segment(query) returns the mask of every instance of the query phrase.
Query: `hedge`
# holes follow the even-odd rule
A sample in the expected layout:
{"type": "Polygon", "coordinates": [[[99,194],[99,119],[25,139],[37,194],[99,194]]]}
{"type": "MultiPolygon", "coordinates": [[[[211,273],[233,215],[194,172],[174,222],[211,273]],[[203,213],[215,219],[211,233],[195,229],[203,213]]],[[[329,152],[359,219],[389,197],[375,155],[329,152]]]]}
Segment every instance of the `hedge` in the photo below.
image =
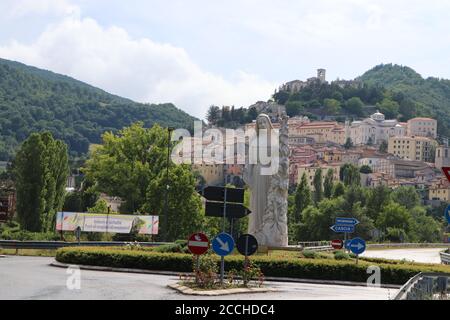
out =
{"type": "MultiPolygon", "coordinates": [[[[392,284],[401,285],[420,272],[439,272],[450,273],[450,267],[442,265],[387,263],[373,263],[361,260],[358,265],[352,260],[311,259],[299,258],[276,258],[265,256],[257,256],[251,258],[254,263],[259,266],[266,277],[284,277],[304,279],[349,281],[356,282],[366,282],[368,277],[367,270],[368,266],[375,265],[379,266],[381,270],[381,279],[383,284],[392,284]]],[[[127,250],[116,248],[88,248],[79,247],[75,248],[62,248],[57,251],[56,260],[61,263],[96,266],[150,270],[185,272],[192,272],[192,255],[176,253],[161,253],[149,251],[127,250]]],[[[231,256],[226,258],[226,270],[239,269],[243,267],[243,256],[231,256]]]]}

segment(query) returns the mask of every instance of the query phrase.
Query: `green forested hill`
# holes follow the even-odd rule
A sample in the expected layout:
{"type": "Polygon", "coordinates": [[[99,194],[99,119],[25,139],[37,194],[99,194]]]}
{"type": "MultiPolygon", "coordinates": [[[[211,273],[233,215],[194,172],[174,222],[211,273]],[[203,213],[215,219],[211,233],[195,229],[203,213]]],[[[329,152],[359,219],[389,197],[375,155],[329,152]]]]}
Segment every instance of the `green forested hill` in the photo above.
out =
{"type": "Polygon", "coordinates": [[[414,102],[413,110],[415,115],[432,117],[438,120],[440,135],[450,136],[450,80],[440,79],[431,77],[426,79],[409,67],[389,64],[377,66],[362,75],[359,79],[370,85],[381,86],[393,92],[393,94],[402,95],[414,102]]]}
{"type": "Polygon", "coordinates": [[[315,117],[333,116],[337,119],[350,119],[367,117],[375,108],[379,110],[389,118],[396,118],[402,121],[406,121],[414,117],[431,117],[438,120],[438,133],[443,137],[450,137],[450,80],[431,78],[426,79],[409,67],[389,64],[377,66],[356,79],[343,85],[336,82],[326,83],[312,82],[298,92],[290,92],[281,90],[275,93],[273,97],[276,102],[286,106],[289,116],[304,115],[315,117]]]}
{"type": "Polygon", "coordinates": [[[47,130],[51,131],[56,138],[64,140],[69,146],[70,153],[74,156],[86,153],[90,143],[100,143],[101,134],[106,131],[116,131],[137,121],[143,121],[147,127],[157,122],[163,126],[169,126],[187,128],[192,128],[194,118],[170,104],[151,105],[136,103],[130,100],[113,95],[72,78],[7,60],[0,59],[0,161],[10,159],[19,144],[32,132],[47,130]]]}

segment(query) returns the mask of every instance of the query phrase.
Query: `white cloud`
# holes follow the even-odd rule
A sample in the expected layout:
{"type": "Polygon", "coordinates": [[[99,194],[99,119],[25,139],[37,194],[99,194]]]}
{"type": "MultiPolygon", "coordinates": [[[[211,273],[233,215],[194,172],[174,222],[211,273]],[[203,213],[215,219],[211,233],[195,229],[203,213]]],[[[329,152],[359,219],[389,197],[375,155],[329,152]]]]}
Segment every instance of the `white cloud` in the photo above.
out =
{"type": "Polygon", "coordinates": [[[0,56],[8,59],[17,60],[35,66],[66,74],[116,94],[142,102],[172,102],[189,113],[201,118],[205,116],[206,110],[211,104],[247,106],[258,100],[268,99],[277,85],[261,79],[257,76],[238,70],[232,79],[225,79],[219,75],[202,70],[183,49],[169,44],[158,43],[146,38],[134,39],[123,29],[116,27],[105,28],[93,19],[73,16],[71,11],[62,11],[62,15],[67,16],[58,23],[50,26],[35,40],[28,44],[14,41],[0,47],[0,56]]]}
{"type": "Polygon", "coordinates": [[[78,16],[80,13],[80,8],[66,0],[2,0],[2,6],[6,9],[2,12],[11,18],[20,18],[28,16],[37,15],[49,15],[64,16],[73,15],[78,16]]]}
{"type": "Polygon", "coordinates": [[[339,0],[300,1],[296,0],[231,0],[224,2],[201,0],[187,1],[133,0],[133,5],[119,0],[0,0],[0,10],[7,17],[16,17],[16,24],[0,20],[0,56],[67,74],[117,94],[144,102],[172,102],[192,114],[202,117],[210,104],[223,104],[248,105],[258,100],[267,99],[281,82],[298,78],[302,79],[312,76],[316,67],[328,68],[328,78],[352,78],[379,63],[393,62],[411,66],[424,75],[448,76],[448,53],[450,49],[449,20],[450,1],[441,0],[339,0]],[[40,15],[37,23],[31,21],[40,15]]]}

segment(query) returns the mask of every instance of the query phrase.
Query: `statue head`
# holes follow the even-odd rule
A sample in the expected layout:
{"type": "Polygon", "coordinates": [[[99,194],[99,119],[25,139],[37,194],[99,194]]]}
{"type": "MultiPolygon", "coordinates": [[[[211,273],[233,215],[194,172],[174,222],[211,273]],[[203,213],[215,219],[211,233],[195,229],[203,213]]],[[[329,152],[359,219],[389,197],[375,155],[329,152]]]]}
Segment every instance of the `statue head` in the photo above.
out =
{"type": "Polygon", "coordinates": [[[269,116],[265,114],[261,114],[257,117],[256,122],[256,129],[257,133],[260,129],[262,129],[270,130],[274,128],[273,127],[269,116]]]}

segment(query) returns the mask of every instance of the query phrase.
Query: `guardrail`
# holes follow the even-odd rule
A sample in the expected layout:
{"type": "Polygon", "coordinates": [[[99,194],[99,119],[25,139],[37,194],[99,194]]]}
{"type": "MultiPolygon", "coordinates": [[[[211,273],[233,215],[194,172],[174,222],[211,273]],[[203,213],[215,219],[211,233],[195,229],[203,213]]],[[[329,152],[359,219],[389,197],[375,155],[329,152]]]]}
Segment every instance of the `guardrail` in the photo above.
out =
{"type": "Polygon", "coordinates": [[[444,265],[445,264],[449,265],[450,263],[450,251],[446,252],[442,252],[440,253],[441,261],[444,265]]]}
{"type": "Polygon", "coordinates": [[[367,244],[368,249],[369,248],[375,248],[379,247],[383,248],[390,247],[396,248],[394,247],[400,247],[405,248],[403,247],[409,248],[407,247],[416,248],[421,248],[419,247],[428,248],[438,248],[442,247],[447,249],[450,245],[449,243],[385,243],[377,244],[379,243],[375,244],[367,244]]]}
{"type": "Polygon", "coordinates": [[[436,297],[444,299],[448,299],[448,285],[450,274],[446,273],[419,273],[408,281],[399,291],[393,300],[429,300],[436,299],[436,297]]]}
{"type": "MultiPolygon", "coordinates": [[[[106,247],[115,246],[125,246],[131,242],[80,242],[46,241],[27,241],[5,240],[0,240],[0,248],[7,249],[58,249],[63,247],[76,246],[106,247]]],[[[333,249],[329,242],[325,241],[321,241],[319,242],[309,242],[299,243],[300,245],[296,246],[282,247],[284,248],[271,247],[267,249],[271,250],[296,251],[308,250],[315,251],[329,251],[333,249]]],[[[388,247],[448,247],[450,244],[430,244],[408,243],[405,244],[395,243],[389,244],[368,244],[367,248],[388,247]]],[[[145,247],[153,247],[163,245],[169,243],[155,242],[139,242],[138,244],[145,247]]],[[[441,258],[444,263],[450,264],[450,254],[446,253],[441,253],[441,258]]]]}
{"type": "MultiPolygon", "coordinates": [[[[65,247],[83,246],[88,247],[100,247],[121,246],[125,246],[131,242],[73,242],[51,241],[26,241],[4,240],[0,240],[0,248],[7,249],[45,249],[49,250],[53,249],[57,249],[65,247]]],[[[143,242],[139,242],[138,244],[145,247],[153,247],[163,245],[168,243],[157,243],[143,242]]]]}

